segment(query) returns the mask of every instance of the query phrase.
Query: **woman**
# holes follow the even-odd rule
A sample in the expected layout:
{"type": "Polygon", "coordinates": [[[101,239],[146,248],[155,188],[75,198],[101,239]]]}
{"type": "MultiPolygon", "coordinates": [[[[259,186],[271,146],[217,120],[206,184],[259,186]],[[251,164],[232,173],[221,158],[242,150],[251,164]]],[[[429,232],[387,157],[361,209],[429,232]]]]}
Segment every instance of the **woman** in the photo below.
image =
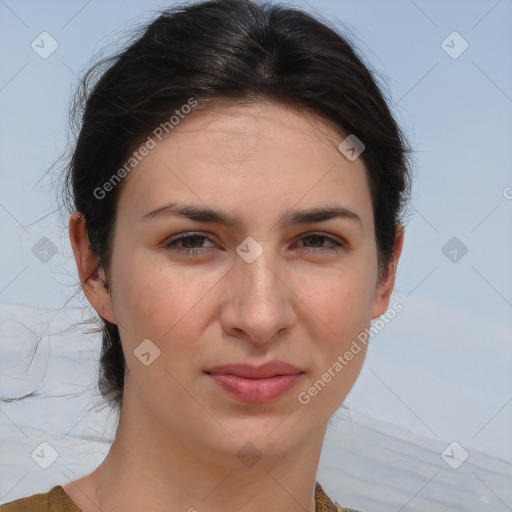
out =
{"type": "Polygon", "coordinates": [[[80,130],[69,167],[68,184],[73,205],[69,233],[83,290],[103,323],[100,391],[120,413],[117,434],[107,457],[91,474],[39,494],[2,505],[0,511],[190,511],[265,510],[269,512],[346,510],[330,501],[315,478],[328,419],[340,406],[360,373],[367,347],[360,334],[388,308],[403,240],[400,216],[409,187],[405,142],[373,77],[342,36],[300,10],[242,0],[214,0],[165,11],[124,52],[93,69],[85,79],[80,130]]]}

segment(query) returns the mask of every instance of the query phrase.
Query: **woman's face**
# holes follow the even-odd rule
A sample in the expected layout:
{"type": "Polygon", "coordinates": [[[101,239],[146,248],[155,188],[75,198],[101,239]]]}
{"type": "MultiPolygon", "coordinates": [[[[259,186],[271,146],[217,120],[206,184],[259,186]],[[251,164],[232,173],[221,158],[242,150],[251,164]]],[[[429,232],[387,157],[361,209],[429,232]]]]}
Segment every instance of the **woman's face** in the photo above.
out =
{"type": "Polygon", "coordinates": [[[352,348],[352,358],[343,357],[371,321],[386,311],[394,277],[393,268],[378,280],[376,243],[370,192],[362,160],[348,161],[337,148],[343,138],[317,116],[274,104],[260,103],[251,105],[220,105],[193,111],[144,157],[125,179],[118,203],[110,273],[112,301],[100,292],[89,299],[104,317],[118,324],[127,366],[124,401],[137,409],[137,421],[164,439],[169,438],[206,459],[218,460],[219,454],[230,454],[233,466],[241,464],[234,456],[249,442],[266,456],[284,454],[325,429],[327,421],[344,400],[360,372],[367,347],[358,341],[359,350],[352,348]],[[258,372],[260,365],[278,361],[295,367],[274,366],[258,372]],[[251,368],[216,368],[225,365],[247,365],[251,368]]]}

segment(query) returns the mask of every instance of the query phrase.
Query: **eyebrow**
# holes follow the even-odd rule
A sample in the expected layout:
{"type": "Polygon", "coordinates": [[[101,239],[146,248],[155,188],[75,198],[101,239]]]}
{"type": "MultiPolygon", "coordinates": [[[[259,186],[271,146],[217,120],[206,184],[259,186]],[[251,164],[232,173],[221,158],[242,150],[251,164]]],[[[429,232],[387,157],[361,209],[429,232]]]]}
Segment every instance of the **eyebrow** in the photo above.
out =
{"type": "MultiPolygon", "coordinates": [[[[196,221],[214,223],[230,227],[238,227],[242,225],[242,220],[239,215],[206,207],[189,204],[178,205],[177,203],[169,203],[169,204],[159,207],[146,213],[141,219],[144,220],[165,216],[186,218],[196,221]]],[[[362,223],[361,219],[357,214],[346,208],[335,205],[330,206],[306,208],[290,211],[284,214],[281,218],[279,222],[284,225],[294,225],[314,223],[340,218],[357,222],[362,228],[362,223]]]]}

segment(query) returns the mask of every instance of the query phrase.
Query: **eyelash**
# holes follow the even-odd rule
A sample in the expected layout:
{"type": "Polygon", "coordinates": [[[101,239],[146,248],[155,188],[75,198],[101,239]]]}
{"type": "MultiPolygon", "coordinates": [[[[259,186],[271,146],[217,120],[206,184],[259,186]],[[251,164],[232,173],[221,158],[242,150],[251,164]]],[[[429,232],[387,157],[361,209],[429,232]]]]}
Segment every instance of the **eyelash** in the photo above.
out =
{"type": "MultiPolygon", "coordinates": [[[[200,238],[209,240],[207,236],[196,233],[184,233],[171,240],[165,244],[165,248],[172,248],[176,253],[194,256],[204,255],[206,251],[202,248],[185,248],[175,245],[180,241],[191,238],[200,238]]],[[[320,252],[331,251],[337,252],[341,249],[345,249],[346,244],[341,242],[330,236],[325,234],[309,233],[299,239],[302,240],[313,237],[316,237],[328,240],[337,247],[324,247],[306,248],[308,253],[316,254],[320,252]]]]}

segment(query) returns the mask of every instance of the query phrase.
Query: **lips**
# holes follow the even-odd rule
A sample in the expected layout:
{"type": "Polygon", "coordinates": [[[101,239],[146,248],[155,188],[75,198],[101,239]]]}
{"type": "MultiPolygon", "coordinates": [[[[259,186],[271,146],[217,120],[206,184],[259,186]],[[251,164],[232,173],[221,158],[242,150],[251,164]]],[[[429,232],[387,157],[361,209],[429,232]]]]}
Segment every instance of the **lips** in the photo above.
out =
{"type": "Polygon", "coordinates": [[[281,361],[273,361],[257,367],[245,364],[232,364],[219,366],[206,370],[206,374],[227,393],[241,402],[259,404],[267,403],[279,397],[295,386],[305,373],[301,369],[281,361]]]}
{"type": "Polygon", "coordinates": [[[280,361],[273,361],[258,367],[245,364],[233,364],[217,366],[206,371],[206,373],[213,374],[235,375],[239,377],[255,379],[263,379],[278,376],[294,375],[302,372],[300,369],[288,363],[280,361]]]}

